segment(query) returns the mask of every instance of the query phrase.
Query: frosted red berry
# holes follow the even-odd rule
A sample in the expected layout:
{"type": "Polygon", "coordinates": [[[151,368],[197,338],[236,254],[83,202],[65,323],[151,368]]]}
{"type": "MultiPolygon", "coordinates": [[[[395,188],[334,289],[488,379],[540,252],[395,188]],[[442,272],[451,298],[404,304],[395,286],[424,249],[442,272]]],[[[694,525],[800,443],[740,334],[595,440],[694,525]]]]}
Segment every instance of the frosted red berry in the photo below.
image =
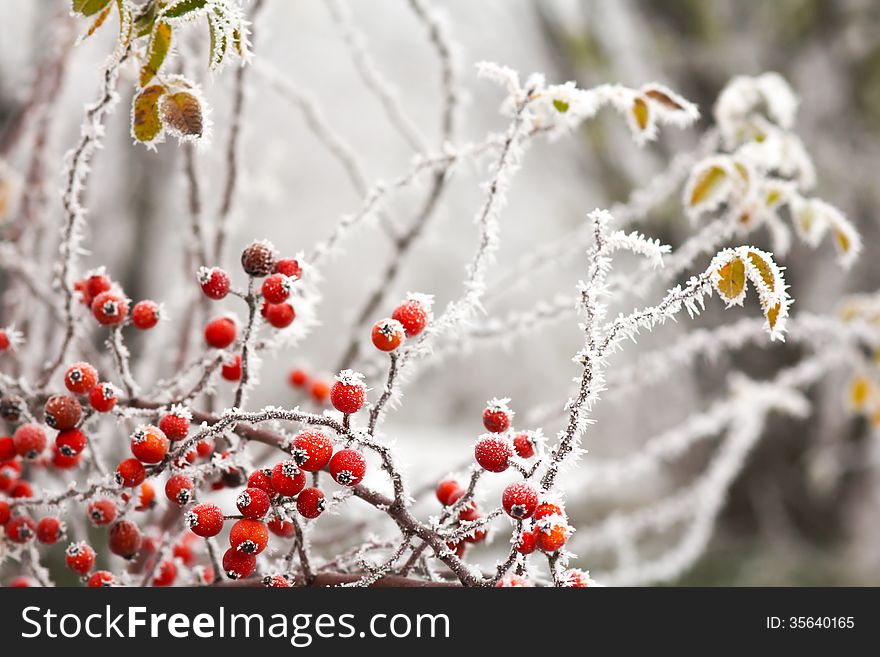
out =
{"type": "Polygon", "coordinates": [[[177,568],[173,560],[169,559],[166,559],[159,564],[151,584],[156,587],[168,587],[173,585],[177,576],[177,568]]]}
{"type": "Polygon", "coordinates": [[[110,587],[116,584],[115,578],[111,572],[104,570],[99,570],[92,573],[87,582],[87,587],[92,588],[110,587]]]}
{"type": "Polygon", "coordinates": [[[277,516],[273,516],[268,522],[268,527],[271,532],[276,535],[285,538],[292,537],[295,533],[295,526],[290,520],[283,520],[277,516]]]}
{"type": "Polygon", "coordinates": [[[262,519],[267,513],[270,507],[270,497],[265,491],[259,488],[247,488],[236,497],[236,505],[239,511],[245,519],[257,520],[262,519]]]}
{"type": "Polygon", "coordinates": [[[90,572],[94,565],[96,557],[95,551],[85,542],[80,542],[76,543],[71,543],[65,551],[65,560],[68,568],[75,573],[84,576],[90,572]]]}
{"type": "Polygon", "coordinates": [[[506,470],[509,466],[509,461],[513,454],[513,449],[509,441],[497,435],[485,435],[478,440],[474,452],[477,463],[487,471],[498,473],[506,470]]]}
{"type": "Polygon", "coordinates": [[[159,428],[171,442],[181,440],[187,436],[189,430],[191,419],[191,413],[183,407],[178,406],[174,406],[167,414],[163,415],[159,422],[159,428]]]}
{"type": "Polygon", "coordinates": [[[45,432],[41,426],[36,424],[24,424],[17,428],[13,435],[14,446],[18,455],[29,460],[34,460],[44,451],[47,445],[47,438],[45,432]]]}
{"type": "Polygon", "coordinates": [[[35,533],[38,541],[44,544],[54,544],[59,540],[64,537],[65,531],[65,525],[60,519],[54,516],[47,516],[40,519],[37,524],[35,533]]]}
{"type": "Polygon", "coordinates": [[[33,489],[30,483],[24,480],[20,480],[15,482],[9,492],[10,498],[33,498],[33,489]]]}
{"type": "Polygon", "coordinates": [[[447,506],[452,503],[451,499],[454,494],[461,492],[463,493],[460,486],[456,480],[448,479],[440,482],[436,489],[436,496],[438,500],[442,505],[447,506]]]}
{"type": "Polygon", "coordinates": [[[209,346],[219,349],[224,349],[229,346],[235,341],[237,334],[237,326],[234,320],[227,316],[223,316],[210,320],[205,327],[204,336],[206,341],[209,346]]]}
{"type": "Polygon", "coordinates": [[[271,477],[271,482],[274,489],[281,495],[291,497],[296,495],[305,488],[306,478],[304,472],[300,466],[293,460],[288,459],[278,463],[273,467],[271,477]]]}
{"type": "Polygon", "coordinates": [[[299,495],[296,503],[297,511],[304,517],[308,519],[313,519],[319,517],[326,507],[325,494],[320,489],[312,487],[304,489],[299,495]]]}
{"type": "Polygon", "coordinates": [[[502,495],[502,505],[506,513],[513,518],[520,520],[526,519],[534,514],[538,504],[538,492],[532,485],[525,482],[518,482],[508,485],[505,489],[502,495]]]}
{"type": "MultiPolygon", "coordinates": [[[[151,508],[155,505],[155,499],[156,493],[152,484],[148,481],[144,481],[139,488],[137,502],[135,509],[137,511],[145,511],[151,508]]],[[[127,494],[123,493],[123,499],[127,494]]]]}
{"type": "Polygon", "coordinates": [[[207,437],[198,442],[196,445],[196,452],[199,457],[205,458],[214,453],[215,445],[213,438],[207,437]]]}
{"type": "Polygon", "coordinates": [[[136,303],[131,312],[132,325],[141,330],[148,330],[156,326],[161,318],[161,312],[158,304],[151,300],[144,300],[136,303]]]}
{"type": "Polygon", "coordinates": [[[263,586],[270,588],[288,588],[292,586],[289,580],[282,575],[274,575],[270,576],[266,575],[262,580],[263,586]]]}
{"type": "Polygon", "coordinates": [[[221,366],[221,375],[225,380],[232,381],[240,381],[242,374],[242,358],[240,354],[236,354],[221,366]]]}
{"type": "Polygon", "coordinates": [[[190,502],[193,498],[195,493],[195,487],[192,478],[187,475],[181,474],[175,474],[168,479],[165,485],[165,493],[167,498],[172,502],[180,506],[184,506],[190,502]]]}
{"type": "Polygon", "coordinates": [[[15,544],[24,544],[30,542],[35,536],[35,523],[29,516],[16,516],[7,522],[5,526],[6,537],[15,544]]]}
{"type": "Polygon", "coordinates": [[[552,523],[546,523],[536,530],[537,546],[545,552],[550,553],[555,552],[562,548],[566,542],[569,536],[569,531],[564,523],[556,522],[552,523]]]}
{"type": "Polygon", "coordinates": [[[545,501],[537,506],[534,513],[534,519],[536,522],[544,518],[555,515],[565,517],[564,509],[559,505],[545,501]]]}
{"type": "Polygon", "coordinates": [[[363,381],[363,375],[348,369],[340,372],[333,385],[330,392],[330,399],[333,406],[339,411],[345,414],[352,414],[358,412],[364,405],[366,394],[366,387],[363,381]]]}
{"type": "Polygon", "coordinates": [[[333,454],[333,444],[330,438],[323,431],[308,429],[300,432],[291,440],[290,452],[295,462],[304,470],[310,472],[316,472],[322,470],[329,462],[333,454]]]}
{"type": "Polygon", "coordinates": [[[261,292],[265,300],[270,304],[279,304],[285,302],[289,297],[292,290],[292,285],[293,281],[283,274],[275,273],[267,277],[263,282],[261,288],[261,292]]]}
{"type": "Polygon", "coordinates": [[[483,414],[483,423],[487,431],[494,433],[501,433],[507,430],[511,424],[513,413],[508,406],[509,399],[493,399],[488,402],[483,414]]]}
{"type": "Polygon", "coordinates": [[[99,270],[90,272],[81,283],[81,294],[83,303],[90,306],[95,297],[110,290],[113,285],[111,279],[105,275],[102,268],[99,270]]]}
{"type": "Polygon", "coordinates": [[[72,364],[66,371],[64,377],[64,381],[65,385],[69,391],[78,394],[87,394],[98,383],[98,374],[95,368],[90,364],[83,362],[72,364]]]}
{"type": "Polygon", "coordinates": [[[229,293],[231,284],[228,274],[222,269],[215,267],[210,268],[202,267],[198,271],[197,276],[199,284],[204,294],[209,298],[215,300],[219,300],[225,298],[229,293]]]}
{"type": "Polygon", "coordinates": [[[117,467],[115,475],[115,479],[118,484],[124,487],[132,488],[140,485],[146,479],[146,472],[143,464],[137,458],[129,458],[122,461],[117,467]]]}
{"type": "Polygon", "coordinates": [[[396,349],[401,345],[405,338],[405,330],[402,324],[395,319],[388,318],[379,321],[373,327],[371,333],[371,338],[375,347],[381,351],[386,352],[390,352],[396,349]]]}
{"type": "Polygon", "coordinates": [[[222,567],[227,577],[234,580],[247,577],[253,573],[256,569],[256,559],[255,555],[235,550],[231,548],[224,553],[222,560],[222,567]]]}
{"type": "Polygon", "coordinates": [[[248,477],[247,484],[248,488],[255,488],[261,490],[270,498],[274,497],[277,494],[271,483],[271,468],[261,468],[256,470],[248,477]]]}
{"type": "Polygon", "coordinates": [[[58,447],[53,445],[51,461],[50,462],[53,467],[64,470],[73,468],[79,465],[81,458],[81,453],[75,455],[69,456],[62,454],[58,447]]]}
{"type": "Polygon", "coordinates": [[[106,291],[96,296],[92,302],[91,309],[95,318],[100,324],[108,326],[119,325],[124,321],[129,311],[129,302],[125,297],[112,291],[106,291]]]}
{"type": "Polygon", "coordinates": [[[119,520],[109,529],[108,540],[109,548],[112,553],[126,559],[130,559],[134,557],[140,549],[143,539],[141,532],[135,523],[129,520],[119,520]]]}
{"type": "Polygon", "coordinates": [[[82,409],[80,403],[76,398],[69,395],[52,395],[46,402],[44,406],[44,413],[46,424],[55,429],[61,431],[75,427],[82,417],[82,409]]]}
{"type": "Polygon", "coordinates": [[[91,406],[95,411],[105,413],[111,411],[116,405],[118,398],[118,392],[116,388],[113,384],[106,382],[102,382],[95,385],[89,392],[89,402],[91,406]]]}
{"type": "Polygon", "coordinates": [[[329,466],[330,473],[334,480],[341,485],[346,486],[355,486],[361,482],[366,472],[366,461],[363,455],[358,451],[351,449],[343,449],[334,454],[330,461],[329,466]]]}
{"type": "Polygon", "coordinates": [[[294,307],[288,302],[274,304],[266,302],[263,306],[262,313],[268,323],[275,328],[282,329],[290,325],[294,320],[296,316],[294,307]]]}
{"type": "Polygon", "coordinates": [[[223,527],[224,521],[224,517],[220,508],[212,504],[200,504],[193,507],[185,516],[185,521],[194,534],[203,537],[210,537],[218,535],[223,527]]]}
{"type": "Polygon", "coordinates": [[[513,446],[518,456],[522,458],[531,458],[535,453],[535,442],[531,434],[526,432],[516,435],[513,439],[513,446]]]}
{"type": "Polygon", "coordinates": [[[144,463],[149,464],[155,464],[160,462],[165,456],[168,450],[168,441],[166,436],[158,427],[151,425],[142,425],[135,430],[131,437],[130,444],[132,454],[138,459],[144,463]]]}
{"type": "Polygon", "coordinates": [[[92,524],[96,526],[102,526],[107,525],[115,521],[118,511],[116,503],[112,500],[107,498],[99,498],[90,502],[88,506],[88,517],[92,524]]]}
{"type": "Polygon", "coordinates": [[[241,263],[244,270],[249,276],[258,277],[264,277],[270,274],[274,269],[278,259],[278,255],[274,246],[268,241],[263,240],[253,242],[243,250],[241,257],[241,263]]]}
{"type": "Polygon", "coordinates": [[[533,587],[534,585],[528,579],[523,576],[515,574],[508,574],[501,578],[495,586],[499,588],[518,587],[533,587]]]}
{"type": "Polygon", "coordinates": [[[274,272],[295,279],[301,278],[302,274],[302,267],[296,259],[285,258],[277,261],[274,268],[274,272]]]}
{"type": "Polygon", "coordinates": [[[414,337],[420,334],[428,324],[430,317],[430,297],[422,295],[413,295],[394,309],[392,315],[392,319],[397,320],[403,327],[408,338],[414,337]]]}
{"type": "Polygon", "coordinates": [[[524,531],[521,536],[516,550],[521,554],[526,555],[533,553],[535,551],[537,544],[537,540],[534,532],[528,531],[524,531]]]}
{"type": "Polygon", "coordinates": [[[250,554],[259,554],[265,549],[268,543],[269,534],[268,529],[265,523],[257,520],[242,519],[235,522],[231,528],[229,538],[231,547],[238,551],[250,554]]]}
{"type": "Polygon", "coordinates": [[[55,446],[62,455],[68,457],[72,457],[81,453],[87,444],[87,436],[79,429],[73,428],[58,433],[55,442],[55,446]]]}

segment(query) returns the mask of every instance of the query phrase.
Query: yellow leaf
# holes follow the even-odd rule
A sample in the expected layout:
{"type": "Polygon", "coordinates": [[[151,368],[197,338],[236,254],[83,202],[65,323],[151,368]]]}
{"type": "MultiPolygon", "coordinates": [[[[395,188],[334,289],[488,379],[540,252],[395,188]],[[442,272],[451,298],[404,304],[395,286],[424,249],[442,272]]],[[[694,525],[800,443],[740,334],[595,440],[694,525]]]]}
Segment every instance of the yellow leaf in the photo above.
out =
{"type": "Polygon", "coordinates": [[[718,273],[720,277],[717,283],[718,293],[728,301],[736,299],[741,295],[745,284],[745,266],[742,260],[738,258],[735,258],[719,269],[718,273]]]}
{"type": "Polygon", "coordinates": [[[749,260],[752,264],[759,272],[763,281],[771,292],[775,292],[775,278],[770,264],[763,258],[754,252],[750,251],[748,253],[749,260]]]}
{"type": "Polygon", "coordinates": [[[647,127],[649,122],[649,108],[644,99],[640,97],[636,97],[633,104],[632,111],[636,124],[643,132],[647,127]]]}
{"type": "Polygon", "coordinates": [[[864,409],[870,396],[871,388],[871,383],[867,377],[860,375],[852,379],[849,386],[849,403],[854,410],[860,411],[864,409]]]}
{"type": "Polygon", "coordinates": [[[108,4],[95,19],[87,31],[86,35],[82,38],[87,38],[93,35],[104,23],[112,10],[113,5],[108,4]]]}
{"type": "Polygon", "coordinates": [[[137,140],[147,144],[153,141],[161,134],[163,126],[159,114],[159,102],[165,91],[161,85],[153,85],[144,89],[136,95],[133,102],[132,119],[132,133],[137,140]]]}
{"type": "Polygon", "coordinates": [[[179,91],[164,98],[162,104],[162,119],[168,129],[180,135],[188,137],[201,137],[203,129],[203,118],[201,105],[197,97],[191,93],[184,91],[179,91]]]}
{"type": "Polygon", "coordinates": [[[172,29],[169,24],[162,22],[156,25],[151,38],[149,46],[149,56],[147,62],[141,69],[139,82],[141,86],[145,86],[159,71],[170,48],[172,33],[172,29]]]}
{"type": "Polygon", "coordinates": [[[766,316],[770,330],[774,329],[778,320],[779,313],[781,308],[780,303],[778,303],[766,310],[766,316]]]}
{"type": "Polygon", "coordinates": [[[689,201],[689,205],[693,207],[705,201],[711,194],[727,177],[727,173],[721,166],[712,166],[707,171],[703,172],[693,185],[689,201]]]}
{"type": "Polygon", "coordinates": [[[851,247],[850,239],[848,235],[842,231],[834,228],[834,234],[838,248],[843,253],[848,253],[851,247]]]}

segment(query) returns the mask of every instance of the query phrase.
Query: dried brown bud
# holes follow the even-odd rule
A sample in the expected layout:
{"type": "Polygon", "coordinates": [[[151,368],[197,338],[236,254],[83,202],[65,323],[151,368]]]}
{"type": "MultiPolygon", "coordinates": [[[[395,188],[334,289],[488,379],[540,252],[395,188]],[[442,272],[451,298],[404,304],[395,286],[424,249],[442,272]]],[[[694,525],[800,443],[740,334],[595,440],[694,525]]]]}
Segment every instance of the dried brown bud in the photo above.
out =
{"type": "Polygon", "coordinates": [[[272,273],[278,258],[278,254],[275,248],[270,242],[264,240],[262,241],[255,241],[242,251],[241,261],[244,270],[248,275],[256,277],[264,277],[272,273]]]}

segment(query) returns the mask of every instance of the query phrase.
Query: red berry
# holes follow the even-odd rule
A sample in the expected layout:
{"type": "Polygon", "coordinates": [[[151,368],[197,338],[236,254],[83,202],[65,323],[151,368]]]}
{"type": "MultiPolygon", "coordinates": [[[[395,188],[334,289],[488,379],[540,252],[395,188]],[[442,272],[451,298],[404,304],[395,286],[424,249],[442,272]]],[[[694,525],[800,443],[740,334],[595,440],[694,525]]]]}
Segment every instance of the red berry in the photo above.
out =
{"type": "Polygon", "coordinates": [[[271,482],[274,489],[281,495],[291,497],[296,495],[305,487],[306,479],[304,472],[297,464],[294,460],[287,459],[278,463],[273,467],[271,477],[271,482]]]}
{"type": "Polygon", "coordinates": [[[294,282],[283,274],[276,273],[267,277],[263,282],[261,289],[262,294],[265,300],[270,304],[279,304],[285,302],[289,297],[292,290],[292,283],[294,282]]]}
{"type": "Polygon", "coordinates": [[[56,438],[55,445],[58,450],[63,456],[72,457],[81,453],[87,444],[87,437],[80,429],[69,429],[59,433],[56,438]]]}
{"type": "Polygon", "coordinates": [[[229,346],[235,341],[237,333],[237,326],[234,320],[228,316],[223,316],[211,320],[207,324],[204,331],[205,340],[209,346],[220,349],[223,349],[229,346]]]}
{"type": "Polygon", "coordinates": [[[535,453],[535,442],[531,434],[527,432],[516,435],[513,439],[513,446],[518,456],[522,458],[531,458],[535,453]]]}
{"type": "Polygon", "coordinates": [[[116,580],[111,572],[103,570],[99,570],[94,572],[89,578],[87,583],[87,587],[92,588],[110,587],[116,585],[116,580]]]}
{"type": "Polygon", "coordinates": [[[257,520],[262,519],[268,511],[270,506],[270,497],[265,491],[258,488],[247,488],[238,495],[236,499],[236,505],[240,512],[246,519],[257,520]]]}
{"type": "Polygon", "coordinates": [[[215,267],[209,268],[205,267],[201,267],[197,274],[198,281],[204,294],[210,299],[219,300],[225,298],[230,290],[230,280],[228,274],[222,269],[215,267]]]}
{"type": "Polygon", "coordinates": [[[129,458],[121,461],[116,470],[115,479],[118,484],[124,487],[132,488],[140,485],[146,479],[146,472],[144,466],[138,459],[133,458],[129,458]]]}
{"type": "MultiPolygon", "coordinates": [[[[145,511],[151,508],[155,505],[155,489],[149,481],[145,481],[140,485],[138,497],[138,502],[134,509],[137,511],[145,511]]],[[[126,493],[123,493],[123,498],[126,499],[126,493]]]]}
{"type": "Polygon", "coordinates": [[[143,541],[141,533],[137,526],[132,521],[126,520],[118,521],[110,528],[108,538],[110,551],[118,556],[128,559],[133,558],[140,548],[143,541]]]}
{"type": "Polygon", "coordinates": [[[94,386],[89,393],[89,402],[93,409],[99,412],[108,412],[112,410],[116,404],[118,397],[118,392],[116,388],[113,384],[106,382],[101,382],[94,386]]]}
{"type": "Polygon", "coordinates": [[[72,428],[77,425],[82,415],[82,409],[78,400],[72,396],[66,395],[53,395],[46,402],[44,406],[44,412],[46,424],[55,429],[61,431],[72,428]]]}
{"type": "Polygon", "coordinates": [[[109,326],[121,324],[125,319],[129,310],[129,301],[123,296],[111,291],[106,291],[95,297],[91,306],[92,312],[95,318],[100,324],[109,326]]]}
{"type": "Polygon", "coordinates": [[[65,526],[63,522],[56,517],[52,516],[47,516],[40,519],[36,527],[36,536],[38,541],[45,544],[54,544],[65,535],[65,526]]]}
{"type": "Polygon", "coordinates": [[[289,375],[288,380],[291,386],[301,388],[307,384],[309,379],[307,372],[303,369],[293,369],[289,375]]]}
{"type": "Polygon", "coordinates": [[[570,531],[564,522],[550,521],[543,521],[540,525],[536,527],[536,535],[538,547],[545,552],[550,553],[558,551],[566,542],[570,535],[570,531]]]}
{"type": "Polygon", "coordinates": [[[42,426],[35,424],[24,424],[17,428],[13,435],[14,446],[18,455],[29,460],[34,460],[45,450],[47,443],[47,438],[42,426]]]}
{"type": "Polygon", "coordinates": [[[68,569],[84,577],[91,570],[94,565],[96,556],[94,550],[84,542],[71,543],[65,551],[65,558],[68,569]]]}
{"type": "Polygon", "coordinates": [[[315,472],[322,470],[329,462],[333,454],[333,444],[330,438],[323,432],[318,430],[308,429],[298,433],[292,440],[290,450],[294,460],[304,471],[315,472]]]}
{"type": "Polygon", "coordinates": [[[193,541],[197,540],[194,534],[185,534],[178,543],[175,544],[172,551],[173,556],[181,560],[186,566],[191,567],[195,564],[196,559],[196,555],[192,547],[193,541]]]}
{"type": "Polygon", "coordinates": [[[142,462],[148,464],[155,464],[160,462],[165,456],[168,450],[168,441],[166,436],[159,428],[152,425],[142,425],[135,430],[131,437],[130,445],[132,454],[142,462]]]}
{"type": "Polygon", "coordinates": [[[514,587],[533,587],[533,584],[523,576],[515,574],[508,574],[501,578],[495,586],[499,588],[514,587]]]}
{"type": "Polygon", "coordinates": [[[272,588],[287,588],[292,586],[289,580],[285,577],[281,575],[268,576],[268,575],[263,578],[262,582],[265,587],[272,588]]]}
{"type": "Polygon", "coordinates": [[[517,549],[520,554],[527,555],[533,553],[536,548],[537,540],[535,534],[530,531],[524,531],[521,536],[517,549]]]}
{"type": "Polygon", "coordinates": [[[248,488],[254,488],[262,490],[270,498],[274,497],[277,493],[273,487],[271,481],[271,476],[272,470],[269,468],[262,468],[257,470],[256,470],[248,477],[247,484],[248,488]]]}
{"type": "Polygon", "coordinates": [[[240,354],[237,354],[232,357],[230,361],[224,363],[221,368],[221,374],[224,379],[231,381],[237,381],[241,379],[242,373],[242,358],[240,354]]]}
{"type": "Polygon", "coordinates": [[[334,480],[341,485],[346,486],[354,486],[361,482],[366,472],[366,461],[363,455],[358,451],[351,449],[343,449],[334,454],[330,461],[329,466],[330,473],[334,480]]]}
{"type": "Polygon", "coordinates": [[[302,270],[298,261],[294,259],[279,259],[275,265],[274,270],[275,273],[282,274],[293,279],[299,279],[302,275],[302,270]]]}
{"type": "Polygon", "coordinates": [[[505,489],[502,496],[502,505],[506,513],[515,519],[522,520],[533,515],[538,505],[538,492],[533,486],[525,482],[519,482],[508,485],[505,489]]]}
{"type": "Polygon", "coordinates": [[[20,480],[15,482],[10,491],[10,497],[15,498],[29,498],[33,497],[33,489],[29,482],[22,480],[20,480]]]}
{"type": "Polygon", "coordinates": [[[94,298],[104,292],[109,291],[112,287],[112,282],[110,278],[106,276],[101,267],[101,269],[88,273],[86,278],[83,282],[83,302],[90,306],[94,298]]]}
{"type": "Polygon", "coordinates": [[[297,510],[304,518],[313,519],[319,517],[326,507],[325,495],[319,488],[306,488],[298,495],[296,504],[297,510]]]}
{"type": "Polygon", "coordinates": [[[100,498],[90,502],[88,506],[88,516],[91,522],[96,526],[101,526],[110,524],[117,518],[117,505],[113,500],[106,498],[100,498]]]}
{"type": "Polygon", "coordinates": [[[185,516],[185,520],[192,532],[201,537],[210,537],[218,535],[223,528],[224,520],[223,513],[217,505],[209,504],[200,504],[193,507],[185,516]]]}
{"type": "Polygon", "coordinates": [[[188,432],[192,416],[188,410],[178,405],[174,405],[168,413],[160,419],[159,428],[170,441],[179,441],[186,437],[188,432]]]}
{"type": "Polygon", "coordinates": [[[296,316],[293,306],[289,302],[275,304],[267,303],[263,304],[262,314],[271,325],[276,328],[281,329],[285,328],[293,322],[296,316]]]}
{"type": "Polygon", "coordinates": [[[14,458],[17,454],[12,436],[0,436],[0,462],[9,460],[14,458]]]}
{"type": "Polygon", "coordinates": [[[51,460],[51,465],[56,468],[61,469],[70,469],[79,465],[81,458],[81,453],[75,455],[69,456],[62,454],[57,446],[53,444],[53,452],[51,460]]]}
{"type": "Polygon", "coordinates": [[[172,559],[166,559],[160,563],[152,583],[156,587],[165,587],[172,586],[177,576],[177,567],[172,559]]]}
{"type": "Polygon", "coordinates": [[[405,330],[402,324],[395,319],[388,318],[379,321],[373,327],[371,333],[372,342],[380,351],[387,352],[393,351],[401,345],[405,338],[405,330]]]}
{"type": "Polygon", "coordinates": [[[143,330],[147,330],[153,328],[159,321],[161,317],[161,312],[158,304],[151,300],[144,300],[139,302],[133,307],[131,315],[133,325],[137,328],[143,330]]]}
{"type": "Polygon", "coordinates": [[[285,538],[292,537],[295,533],[295,527],[291,521],[287,520],[282,520],[277,516],[273,516],[268,523],[268,527],[270,531],[278,536],[285,538]]]}
{"type": "Polygon", "coordinates": [[[492,399],[488,403],[486,408],[483,413],[483,423],[486,429],[493,433],[501,433],[507,430],[510,426],[513,415],[513,411],[508,408],[509,399],[492,399]]]}
{"type": "Polygon", "coordinates": [[[16,456],[15,460],[10,460],[0,463],[0,491],[6,491],[10,490],[22,472],[22,465],[16,456]]]}
{"type": "Polygon", "coordinates": [[[8,502],[0,499],[0,526],[5,525],[11,516],[11,508],[8,502]]]}
{"type": "Polygon", "coordinates": [[[363,375],[346,368],[338,374],[330,392],[330,399],[335,409],[345,414],[352,414],[358,412],[364,404],[366,393],[366,387],[363,382],[363,375]]]}
{"type": "Polygon", "coordinates": [[[207,586],[213,583],[215,578],[215,574],[213,569],[211,566],[199,565],[193,568],[193,575],[196,582],[197,583],[202,586],[207,586]]]}
{"type": "Polygon", "coordinates": [[[65,385],[69,391],[78,394],[87,394],[98,383],[98,375],[96,369],[90,364],[83,362],[73,364],[66,370],[64,378],[65,385]]]}
{"type": "Polygon", "coordinates": [[[313,380],[310,390],[310,395],[315,402],[319,404],[324,404],[329,397],[331,388],[325,381],[319,380],[313,380]]]}
{"type": "Polygon", "coordinates": [[[445,506],[452,504],[451,498],[455,493],[462,492],[461,488],[457,481],[451,479],[447,479],[440,482],[437,487],[436,494],[437,499],[445,506]]]}
{"type": "Polygon", "coordinates": [[[32,540],[35,535],[35,523],[29,516],[17,516],[6,522],[5,529],[7,538],[14,543],[19,544],[23,544],[32,540]]]}
{"type": "Polygon", "coordinates": [[[242,519],[235,522],[230,531],[229,539],[231,547],[238,551],[250,554],[259,554],[264,550],[268,543],[269,532],[266,524],[258,520],[242,519]]]}
{"type": "Polygon", "coordinates": [[[195,488],[193,481],[189,476],[182,474],[175,474],[170,477],[166,483],[165,488],[165,493],[167,498],[174,503],[180,506],[184,506],[190,502],[194,496],[195,488]]]}
{"type": "Polygon", "coordinates": [[[392,318],[400,323],[404,328],[407,337],[410,338],[414,337],[421,333],[429,322],[430,316],[431,297],[424,295],[411,295],[408,299],[397,307],[392,314],[392,318]]]}
{"type": "Polygon", "coordinates": [[[10,348],[12,344],[12,342],[6,329],[0,329],[0,353],[4,352],[10,348]]]}
{"type": "Polygon", "coordinates": [[[571,569],[564,572],[561,578],[563,587],[576,588],[582,588],[596,586],[590,577],[588,572],[578,569],[571,569]]]}
{"type": "Polygon", "coordinates": [[[496,473],[505,471],[509,466],[509,460],[513,454],[513,450],[510,441],[499,436],[488,434],[480,438],[476,444],[474,452],[477,463],[486,470],[492,472],[496,473]]]}
{"type": "Polygon", "coordinates": [[[205,458],[214,453],[215,445],[213,438],[207,437],[198,442],[196,445],[196,452],[199,457],[205,458]]]}
{"type": "Polygon", "coordinates": [[[252,574],[256,568],[256,559],[255,555],[238,551],[233,548],[229,548],[225,553],[222,559],[222,566],[227,577],[234,580],[243,578],[252,574]]]}
{"type": "Polygon", "coordinates": [[[249,276],[256,277],[263,277],[269,275],[274,269],[278,259],[278,255],[274,246],[266,240],[252,242],[242,253],[241,263],[244,270],[249,276]]]}
{"type": "Polygon", "coordinates": [[[564,509],[560,506],[552,503],[545,502],[538,505],[534,513],[534,519],[536,522],[544,518],[555,515],[565,517],[564,509]]]}

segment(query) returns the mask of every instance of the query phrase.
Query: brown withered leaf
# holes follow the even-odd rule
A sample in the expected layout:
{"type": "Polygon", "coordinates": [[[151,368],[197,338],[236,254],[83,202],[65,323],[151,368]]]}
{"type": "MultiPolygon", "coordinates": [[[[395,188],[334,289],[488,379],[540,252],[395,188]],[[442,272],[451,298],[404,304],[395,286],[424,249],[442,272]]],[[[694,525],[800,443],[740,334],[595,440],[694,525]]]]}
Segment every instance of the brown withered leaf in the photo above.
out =
{"type": "Polygon", "coordinates": [[[202,108],[197,97],[191,93],[184,91],[179,91],[165,97],[162,102],[162,119],[167,129],[179,135],[187,137],[201,137],[203,130],[203,117],[202,108]]]}
{"type": "Polygon", "coordinates": [[[670,109],[682,111],[685,108],[666,93],[659,89],[655,88],[648,88],[643,91],[643,94],[652,100],[670,109]]]}

